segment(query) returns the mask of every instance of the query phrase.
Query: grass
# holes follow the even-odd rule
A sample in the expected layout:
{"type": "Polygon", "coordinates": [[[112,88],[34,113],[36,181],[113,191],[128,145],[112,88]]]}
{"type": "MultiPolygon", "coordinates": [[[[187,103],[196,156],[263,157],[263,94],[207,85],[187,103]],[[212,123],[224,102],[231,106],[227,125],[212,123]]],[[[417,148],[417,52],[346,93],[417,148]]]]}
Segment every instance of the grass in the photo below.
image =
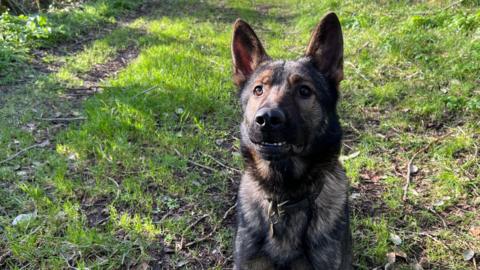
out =
{"type": "Polygon", "coordinates": [[[223,167],[242,168],[238,151],[237,126],[240,120],[236,92],[230,78],[231,63],[229,50],[232,22],[239,16],[252,23],[273,58],[294,58],[302,53],[312,29],[323,12],[334,9],[341,18],[345,41],[345,80],[342,84],[340,112],[345,133],[343,155],[351,157],[344,162],[352,187],[353,222],[355,263],[361,269],[369,269],[387,264],[387,253],[396,251],[398,269],[409,269],[418,262],[426,269],[473,269],[474,261],[462,258],[465,251],[480,252],[478,230],[480,226],[480,167],[478,162],[479,114],[480,16],[477,2],[427,3],[386,2],[382,4],[355,1],[310,3],[293,1],[272,2],[266,1],[205,2],[187,1],[162,2],[148,15],[121,26],[106,36],[85,45],[83,50],[64,56],[48,54],[43,59],[49,63],[59,63],[60,67],[50,74],[31,73],[32,81],[0,95],[0,157],[8,157],[29,146],[49,140],[49,146],[33,148],[13,160],[0,165],[0,266],[8,268],[69,268],[111,269],[139,267],[224,269],[231,266],[233,224],[231,211],[239,176],[237,171],[223,167]],[[72,88],[84,87],[94,68],[107,65],[131,47],[140,50],[140,55],[118,74],[97,83],[104,90],[82,104],[67,100],[72,88]],[[434,141],[412,161],[418,169],[408,189],[408,201],[402,201],[407,161],[416,153],[434,141]],[[73,121],[66,130],[58,125],[63,122],[38,120],[44,117],[83,117],[87,120],[73,121]],[[13,226],[12,222],[20,213],[33,215],[13,226]],[[402,242],[393,243],[396,235],[402,242]]]}
{"type": "Polygon", "coordinates": [[[133,10],[137,9],[146,1],[108,0],[96,0],[83,3],[72,2],[57,6],[53,4],[47,11],[42,11],[37,14],[24,14],[15,16],[6,11],[0,15],[0,86],[13,84],[17,81],[25,79],[18,75],[25,75],[25,71],[34,72],[36,60],[35,51],[39,49],[53,48],[58,44],[68,42],[81,44],[97,37],[101,32],[114,27],[117,22],[116,17],[124,16],[133,10]],[[23,68],[24,72],[20,72],[23,68]]]}

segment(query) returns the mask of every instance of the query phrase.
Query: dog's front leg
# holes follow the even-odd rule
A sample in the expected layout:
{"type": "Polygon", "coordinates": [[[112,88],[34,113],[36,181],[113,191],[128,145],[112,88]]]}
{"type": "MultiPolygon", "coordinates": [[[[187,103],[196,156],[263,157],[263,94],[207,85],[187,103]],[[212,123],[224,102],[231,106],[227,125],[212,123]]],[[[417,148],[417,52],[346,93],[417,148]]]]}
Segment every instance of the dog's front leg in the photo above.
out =
{"type": "Polygon", "coordinates": [[[256,231],[242,226],[239,226],[236,236],[235,241],[235,252],[234,250],[235,261],[234,270],[275,270],[274,266],[271,260],[266,256],[261,254],[261,245],[259,242],[259,235],[252,235],[251,232],[256,231]]]}

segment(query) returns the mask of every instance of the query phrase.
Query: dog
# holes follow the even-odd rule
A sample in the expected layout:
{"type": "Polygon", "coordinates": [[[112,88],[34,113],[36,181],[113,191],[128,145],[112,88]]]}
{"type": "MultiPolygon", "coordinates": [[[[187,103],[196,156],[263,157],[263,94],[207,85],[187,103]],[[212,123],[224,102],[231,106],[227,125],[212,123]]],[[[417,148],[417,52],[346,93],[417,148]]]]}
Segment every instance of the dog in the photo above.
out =
{"type": "Polygon", "coordinates": [[[336,13],[327,13],[312,34],[304,56],[294,61],[275,61],[270,58],[252,28],[244,21],[238,18],[233,27],[232,51],[234,83],[238,86],[240,102],[243,112],[243,120],[240,125],[241,139],[241,151],[245,166],[237,195],[237,227],[234,245],[234,270],[281,269],[299,270],[304,269],[347,270],[352,269],[352,242],[349,222],[348,181],[338,158],[341,148],[342,133],[337,114],[336,106],[339,95],[339,85],[343,77],[343,37],[340,23],[336,13]]]}

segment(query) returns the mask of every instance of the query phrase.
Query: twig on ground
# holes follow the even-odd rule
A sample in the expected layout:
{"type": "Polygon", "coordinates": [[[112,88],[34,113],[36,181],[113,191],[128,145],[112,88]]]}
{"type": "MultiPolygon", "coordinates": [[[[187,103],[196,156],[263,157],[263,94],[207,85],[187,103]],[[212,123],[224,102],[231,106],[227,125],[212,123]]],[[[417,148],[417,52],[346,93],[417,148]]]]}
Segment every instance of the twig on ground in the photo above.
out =
{"type": "Polygon", "coordinates": [[[120,192],[120,187],[118,183],[113,177],[107,176],[106,176],[110,181],[114,183],[117,189],[114,201],[116,201],[117,200],[119,196],[121,191],[120,192]]]}
{"type": "Polygon", "coordinates": [[[49,121],[56,122],[54,121],[61,122],[67,122],[72,121],[85,120],[88,118],[84,117],[72,117],[70,118],[37,118],[35,119],[45,121],[49,121]]]}
{"type": "Polygon", "coordinates": [[[233,255],[228,256],[230,257],[225,258],[222,264],[222,266],[224,266],[230,262],[234,261],[233,260],[233,255]]]}
{"type": "Polygon", "coordinates": [[[344,142],[343,141],[343,146],[349,149],[349,150],[353,150],[353,148],[344,142]]]}
{"type": "Polygon", "coordinates": [[[183,233],[184,233],[189,230],[196,226],[199,223],[206,218],[210,216],[211,215],[206,214],[202,216],[195,221],[186,228],[183,233]]]}
{"type": "Polygon", "coordinates": [[[362,135],[362,134],[351,122],[347,122],[349,127],[358,135],[362,135]]]}
{"type": "Polygon", "coordinates": [[[449,250],[449,251],[454,252],[447,244],[442,241],[438,239],[434,236],[427,232],[419,232],[419,235],[422,236],[426,236],[430,238],[434,241],[441,244],[449,250]]]}
{"type": "Polygon", "coordinates": [[[9,249],[8,251],[1,255],[0,256],[0,266],[2,266],[4,262],[5,259],[11,255],[11,251],[9,249]]]}
{"type": "Polygon", "coordinates": [[[428,210],[434,214],[439,217],[442,222],[444,228],[447,228],[448,227],[446,222],[441,215],[432,208],[428,207],[427,208],[428,210]]]}
{"type": "Polygon", "coordinates": [[[222,224],[226,219],[229,215],[232,210],[236,207],[236,204],[235,204],[229,208],[224,214],[221,221],[217,224],[214,227],[210,233],[203,237],[196,240],[190,242],[182,246],[185,248],[187,248],[197,244],[206,240],[210,239],[217,230],[220,224],[222,224]]]}
{"type": "Polygon", "coordinates": [[[212,172],[216,172],[219,171],[213,168],[196,162],[186,158],[175,148],[174,149],[174,150],[178,156],[179,156],[187,160],[187,162],[191,164],[202,168],[208,170],[212,172]]]}
{"type": "Polygon", "coordinates": [[[194,227],[200,222],[209,216],[210,215],[206,214],[199,218],[191,224],[186,228],[183,231],[181,235],[181,238],[180,243],[177,244],[176,247],[177,250],[180,250],[184,248],[184,243],[183,245],[185,238],[184,240],[184,235],[186,232],[194,227]]]}
{"type": "Polygon", "coordinates": [[[231,211],[233,211],[237,205],[236,203],[233,205],[228,209],[227,210],[224,214],[222,218],[222,222],[227,218],[231,211]]]}
{"type": "Polygon", "coordinates": [[[44,141],[44,142],[32,145],[21,150],[12,155],[5,159],[1,161],[0,160],[0,164],[6,163],[12,160],[26,152],[34,148],[40,147],[44,147],[50,144],[50,143],[48,140],[44,141]]]}
{"type": "Polygon", "coordinates": [[[173,208],[169,210],[168,209],[167,213],[166,213],[162,216],[158,222],[153,222],[156,223],[160,223],[162,222],[174,212],[174,209],[173,208]]]}
{"type": "Polygon", "coordinates": [[[94,85],[96,86],[91,85],[93,86],[81,87],[76,87],[70,88],[66,88],[66,90],[73,91],[92,90],[95,90],[101,88],[105,88],[102,86],[98,86],[94,85]]]}
{"type": "Polygon", "coordinates": [[[241,171],[235,168],[229,166],[223,163],[219,160],[212,156],[206,153],[201,152],[203,155],[208,157],[214,161],[221,166],[229,170],[239,173],[241,173],[241,171]]]}
{"type": "Polygon", "coordinates": [[[133,98],[135,98],[139,96],[147,93],[158,88],[158,85],[154,85],[156,86],[153,86],[133,96],[133,98]]]}
{"type": "Polygon", "coordinates": [[[452,132],[448,132],[448,133],[436,138],[429,143],[424,147],[414,153],[412,157],[409,160],[407,164],[406,182],[403,188],[403,193],[402,200],[405,202],[407,199],[407,194],[409,186],[411,181],[411,177],[413,164],[414,159],[421,153],[427,150],[431,147],[431,145],[439,141],[452,134],[452,132]]]}

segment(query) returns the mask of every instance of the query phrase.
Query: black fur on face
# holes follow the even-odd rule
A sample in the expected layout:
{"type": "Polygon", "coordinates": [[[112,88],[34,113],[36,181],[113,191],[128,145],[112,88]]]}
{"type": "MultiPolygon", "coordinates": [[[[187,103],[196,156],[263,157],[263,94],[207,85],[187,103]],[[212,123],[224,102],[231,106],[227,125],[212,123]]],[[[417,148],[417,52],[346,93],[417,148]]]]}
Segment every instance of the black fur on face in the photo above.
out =
{"type": "Polygon", "coordinates": [[[327,16],[314,32],[304,57],[293,61],[274,61],[267,54],[260,41],[249,25],[239,20],[235,23],[232,50],[234,66],[234,80],[240,90],[240,99],[244,115],[241,125],[241,150],[247,166],[266,182],[301,179],[308,182],[308,177],[312,172],[309,168],[338,159],[342,134],[336,110],[339,93],[338,87],[343,75],[343,40],[338,19],[327,16]]]}
{"type": "Polygon", "coordinates": [[[273,161],[295,156],[326,158],[338,153],[341,134],[336,111],[336,105],[338,98],[338,91],[335,86],[316,70],[307,57],[296,61],[270,61],[264,64],[255,71],[250,80],[246,82],[241,92],[241,102],[244,113],[244,119],[241,125],[242,137],[242,146],[259,150],[258,144],[264,142],[271,143],[286,142],[285,151],[278,154],[259,151],[264,159],[273,161]],[[285,116],[285,123],[274,128],[263,128],[255,122],[255,116],[259,110],[272,108],[282,111],[285,116]],[[272,75],[269,84],[258,82],[258,78],[263,74],[272,75]],[[262,85],[264,98],[257,97],[253,92],[255,87],[262,85]],[[307,87],[311,92],[310,97],[303,97],[299,92],[301,87],[307,87]],[[288,77],[296,76],[298,81],[292,84],[288,84],[288,77]]]}

